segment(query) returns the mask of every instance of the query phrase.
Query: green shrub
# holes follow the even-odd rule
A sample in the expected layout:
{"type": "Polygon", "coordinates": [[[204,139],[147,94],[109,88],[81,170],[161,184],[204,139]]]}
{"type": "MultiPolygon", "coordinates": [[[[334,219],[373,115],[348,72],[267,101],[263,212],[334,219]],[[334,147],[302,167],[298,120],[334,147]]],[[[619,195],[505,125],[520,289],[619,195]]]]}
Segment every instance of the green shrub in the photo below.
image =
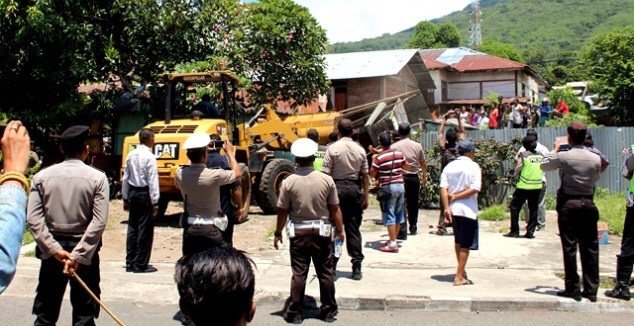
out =
{"type": "Polygon", "coordinates": [[[480,211],[479,218],[483,220],[492,221],[499,221],[504,220],[509,218],[509,214],[508,209],[506,205],[494,205],[484,209],[480,211]]]}
{"type": "Polygon", "coordinates": [[[622,193],[611,193],[605,188],[598,188],[595,193],[594,201],[599,211],[600,220],[608,224],[610,234],[622,235],[624,221],[626,209],[626,202],[622,193]]]}

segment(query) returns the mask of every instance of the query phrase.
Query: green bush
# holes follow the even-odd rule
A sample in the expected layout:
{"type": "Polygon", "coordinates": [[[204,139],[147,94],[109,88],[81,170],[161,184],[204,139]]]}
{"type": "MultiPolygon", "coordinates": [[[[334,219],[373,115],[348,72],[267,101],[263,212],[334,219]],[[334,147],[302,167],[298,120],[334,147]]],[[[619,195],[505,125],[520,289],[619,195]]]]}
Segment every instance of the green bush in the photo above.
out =
{"type": "Polygon", "coordinates": [[[490,221],[499,221],[504,220],[509,218],[509,213],[507,205],[494,205],[484,209],[480,211],[479,216],[480,219],[490,221]]]}
{"type": "Polygon", "coordinates": [[[610,193],[608,189],[604,188],[598,188],[595,193],[594,201],[599,211],[600,221],[606,222],[608,225],[610,234],[622,235],[624,221],[626,209],[626,202],[622,193],[610,193]]]}

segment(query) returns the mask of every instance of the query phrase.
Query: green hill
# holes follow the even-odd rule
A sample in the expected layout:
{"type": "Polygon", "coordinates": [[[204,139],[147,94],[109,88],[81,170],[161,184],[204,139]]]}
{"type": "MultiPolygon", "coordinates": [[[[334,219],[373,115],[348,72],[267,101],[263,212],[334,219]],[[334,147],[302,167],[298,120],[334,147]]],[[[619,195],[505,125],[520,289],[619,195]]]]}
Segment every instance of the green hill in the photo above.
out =
{"type": "MultiPolygon", "coordinates": [[[[513,44],[521,51],[538,48],[544,50],[547,58],[552,54],[579,51],[595,34],[631,24],[634,11],[634,0],[504,0],[482,0],[481,7],[483,20],[481,25],[483,40],[491,39],[513,44]]],[[[332,45],[332,52],[336,53],[405,48],[413,33],[413,27],[405,31],[356,42],[336,43],[332,45]]],[[[457,26],[461,33],[463,46],[467,46],[469,39],[470,5],[464,9],[432,21],[436,23],[450,22],[457,26]]]]}

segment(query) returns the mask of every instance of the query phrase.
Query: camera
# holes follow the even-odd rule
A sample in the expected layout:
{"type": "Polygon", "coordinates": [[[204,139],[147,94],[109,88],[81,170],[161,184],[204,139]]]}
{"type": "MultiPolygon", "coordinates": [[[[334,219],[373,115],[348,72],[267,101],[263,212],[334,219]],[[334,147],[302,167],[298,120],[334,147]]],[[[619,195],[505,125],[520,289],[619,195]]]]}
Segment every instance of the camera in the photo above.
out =
{"type": "Polygon", "coordinates": [[[224,147],[225,141],[221,140],[212,140],[208,145],[208,147],[214,149],[212,148],[217,148],[219,149],[224,147]]]}

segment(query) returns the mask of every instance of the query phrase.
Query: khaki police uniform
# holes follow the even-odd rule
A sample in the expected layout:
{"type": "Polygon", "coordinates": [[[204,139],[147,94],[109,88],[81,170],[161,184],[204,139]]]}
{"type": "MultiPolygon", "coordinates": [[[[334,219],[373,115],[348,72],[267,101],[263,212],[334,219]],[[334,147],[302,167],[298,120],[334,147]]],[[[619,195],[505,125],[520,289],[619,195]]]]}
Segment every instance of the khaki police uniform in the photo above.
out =
{"type": "MultiPolygon", "coordinates": [[[[73,260],[82,265],[75,271],[96,296],[100,297],[99,249],[101,245],[101,238],[106,226],[109,206],[109,187],[106,175],[101,171],[87,165],[81,160],[67,157],[63,162],[49,167],[39,172],[33,177],[27,211],[27,221],[37,244],[36,255],[41,261],[38,287],[34,302],[33,312],[36,316],[35,325],[56,324],[65,289],[70,279],[70,297],[73,310],[72,315],[73,325],[94,325],[94,320],[99,314],[99,306],[76,281],[63,274],[63,264],[52,257],[62,250],[69,252],[73,260]]],[[[75,126],[68,129],[62,134],[62,141],[78,138],[86,140],[88,132],[88,127],[75,126]]]]}
{"type": "Polygon", "coordinates": [[[599,216],[599,212],[593,201],[593,196],[596,183],[600,177],[601,163],[599,156],[587,150],[582,146],[574,146],[571,150],[555,153],[545,157],[541,167],[545,171],[559,170],[561,185],[557,195],[557,205],[559,232],[564,256],[565,280],[565,289],[567,293],[576,294],[580,292],[579,276],[577,272],[576,255],[578,243],[583,273],[583,293],[590,295],[596,295],[599,283],[597,223],[599,216]]]}
{"type": "Polygon", "coordinates": [[[328,174],[334,179],[337,189],[345,230],[347,251],[353,265],[353,273],[357,270],[360,276],[361,264],[364,258],[362,251],[362,238],[360,230],[363,214],[363,205],[364,195],[362,185],[363,181],[362,174],[369,172],[368,162],[366,158],[366,154],[363,148],[349,137],[343,137],[327,147],[321,172],[328,174]]]}
{"type": "Polygon", "coordinates": [[[305,286],[311,258],[319,281],[321,309],[322,316],[331,315],[336,315],[338,308],[335,298],[335,290],[331,234],[335,232],[331,227],[332,225],[329,206],[340,204],[334,180],[330,176],[316,171],[312,167],[299,167],[294,174],[287,177],[281,184],[277,207],[288,211],[288,223],[286,227],[290,240],[290,247],[291,265],[293,274],[291,282],[291,302],[285,314],[288,321],[297,316],[301,318],[303,307],[305,286]]]}
{"type": "Polygon", "coordinates": [[[176,171],[175,180],[176,185],[181,191],[184,201],[184,214],[183,225],[184,229],[182,255],[187,255],[202,251],[215,246],[226,246],[222,233],[225,229],[228,222],[227,218],[223,213],[220,200],[220,186],[230,184],[236,180],[233,171],[214,169],[208,169],[204,163],[196,163],[186,167],[181,167],[176,171]]]}

